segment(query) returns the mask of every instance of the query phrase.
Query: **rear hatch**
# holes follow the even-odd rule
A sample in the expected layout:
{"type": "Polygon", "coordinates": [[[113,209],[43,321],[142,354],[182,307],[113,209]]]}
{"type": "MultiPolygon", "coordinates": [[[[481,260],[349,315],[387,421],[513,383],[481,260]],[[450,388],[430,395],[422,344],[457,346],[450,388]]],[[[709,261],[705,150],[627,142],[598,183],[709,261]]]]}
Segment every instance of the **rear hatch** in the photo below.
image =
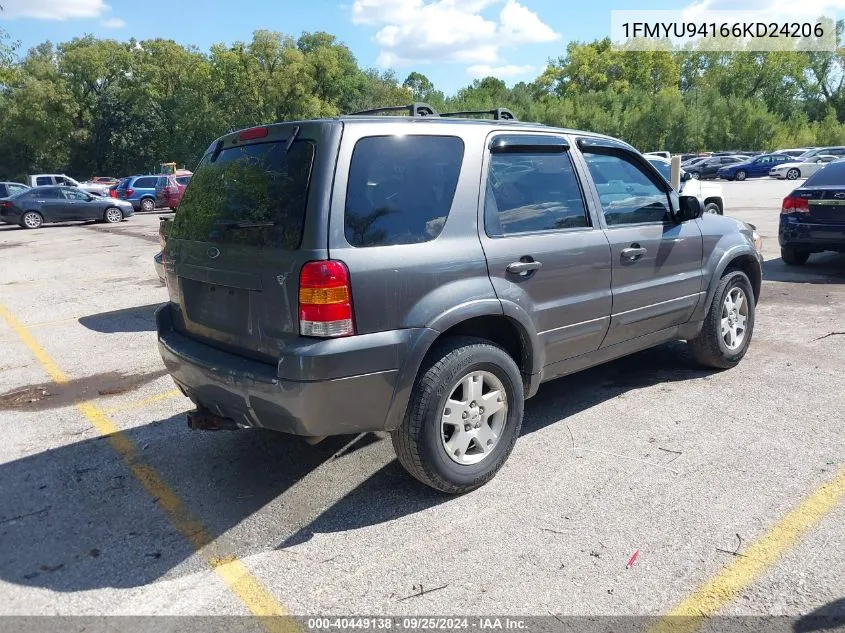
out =
{"type": "Polygon", "coordinates": [[[308,261],[327,258],[327,230],[329,195],[342,125],[338,121],[317,121],[298,124],[278,124],[227,135],[211,146],[190,180],[173,221],[169,223],[164,256],[175,328],[182,333],[228,351],[270,362],[277,360],[281,350],[299,337],[298,290],[300,268],[308,261]]]}

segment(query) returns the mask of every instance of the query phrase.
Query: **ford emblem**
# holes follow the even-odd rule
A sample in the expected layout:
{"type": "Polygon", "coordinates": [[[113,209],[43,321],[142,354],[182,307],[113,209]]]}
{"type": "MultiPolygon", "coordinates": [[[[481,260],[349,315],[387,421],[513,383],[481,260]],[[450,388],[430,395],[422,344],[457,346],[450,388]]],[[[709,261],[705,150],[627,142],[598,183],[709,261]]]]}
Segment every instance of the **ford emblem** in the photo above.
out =
{"type": "Polygon", "coordinates": [[[220,256],[220,251],[218,248],[214,247],[210,247],[207,251],[207,256],[211,259],[215,259],[220,256]]]}

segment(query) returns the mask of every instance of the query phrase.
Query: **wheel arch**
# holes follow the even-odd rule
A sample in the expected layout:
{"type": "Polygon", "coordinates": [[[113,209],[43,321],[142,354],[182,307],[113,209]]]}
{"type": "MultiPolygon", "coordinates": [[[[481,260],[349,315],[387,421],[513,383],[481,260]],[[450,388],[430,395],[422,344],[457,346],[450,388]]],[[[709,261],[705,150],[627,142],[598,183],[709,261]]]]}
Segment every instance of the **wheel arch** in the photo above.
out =
{"type": "Polygon", "coordinates": [[[705,207],[710,203],[714,203],[718,206],[720,215],[724,213],[724,204],[722,196],[708,196],[710,197],[705,197],[703,203],[705,207]]]}
{"type": "Polygon", "coordinates": [[[532,335],[527,325],[516,318],[503,314],[501,306],[497,301],[498,312],[487,301],[485,308],[471,305],[460,311],[460,318],[455,310],[451,310],[449,315],[437,320],[438,328],[427,327],[409,351],[399,371],[392,401],[385,422],[385,430],[393,430],[400,425],[405,414],[413,387],[421,367],[438,342],[446,338],[458,336],[470,336],[487,340],[503,348],[514,360],[521,373],[526,397],[533,395],[539,386],[537,364],[542,362],[537,356],[536,335],[532,335]]]}

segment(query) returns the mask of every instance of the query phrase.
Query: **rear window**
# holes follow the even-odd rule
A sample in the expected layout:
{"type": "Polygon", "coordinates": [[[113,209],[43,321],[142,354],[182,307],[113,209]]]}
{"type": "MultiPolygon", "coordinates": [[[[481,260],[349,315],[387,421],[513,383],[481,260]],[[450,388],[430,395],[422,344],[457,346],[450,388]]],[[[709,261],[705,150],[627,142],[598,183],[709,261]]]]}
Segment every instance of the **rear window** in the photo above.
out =
{"type": "Polygon", "coordinates": [[[435,239],[441,232],[448,216],[455,193],[464,151],[463,141],[459,137],[409,135],[362,138],[357,142],[352,155],[347,188],[345,215],[345,236],[351,246],[365,247],[420,243],[435,239]]]}
{"type": "Polygon", "coordinates": [[[845,181],[845,162],[838,161],[829,163],[806,180],[803,186],[827,186],[831,185],[842,186],[845,181]]]}
{"type": "Polygon", "coordinates": [[[252,245],[294,250],[299,247],[304,225],[308,189],[315,150],[313,142],[295,141],[286,152],[287,140],[279,142],[261,143],[223,150],[214,161],[209,153],[203,159],[190,181],[169,232],[170,237],[195,241],[252,245]]]}

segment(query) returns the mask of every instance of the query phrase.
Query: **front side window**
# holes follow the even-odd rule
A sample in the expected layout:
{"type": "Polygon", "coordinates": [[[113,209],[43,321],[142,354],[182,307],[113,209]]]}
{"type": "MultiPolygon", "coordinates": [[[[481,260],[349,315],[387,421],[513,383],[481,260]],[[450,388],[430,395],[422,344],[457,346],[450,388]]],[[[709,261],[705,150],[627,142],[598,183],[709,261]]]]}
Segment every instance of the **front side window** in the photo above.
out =
{"type": "Polygon", "coordinates": [[[567,151],[536,153],[527,148],[525,152],[492,153],[490,160],[487,189],[485,199],[485,228],[487,235],[492,237],[531,232],[589,227],[587,212],[578,179],[567,151]]]}
{"type": "Polygon", "coordinates": [[[353,151],[347,185],[344,225],[345,237],[349,244],[356,247],[366,247],[421,243],[435,239],[442,231],[452,205],[463,159],[464,145],[460,137],[407,135],[396,136],[364,137],[357,142],[353,151]]]}
{"type": "Polygon", "coordinates": [[[602,151],[592,147],[589,151],[584,151],[584,156],[599,195],[605,220],[608,226],[631,224],[667,222],[671,222],[671,210],[666,185],[657,180],[657,176],[648,173],[627,154],[616,150],[602,151]]]}
{"type": "Polygon", "coordinates": [[[36,177],[36,185],[39,186],[49,185],[53,184],[51,177],[47,176],[40,176],[36,177]]]}
{"type": "Polygon", "coordinates": [[[83,201],[88,199],[88,195],[80,190],[76,189],[66,189],[62,191],[65,198],[69,200],[83,201]]]}

